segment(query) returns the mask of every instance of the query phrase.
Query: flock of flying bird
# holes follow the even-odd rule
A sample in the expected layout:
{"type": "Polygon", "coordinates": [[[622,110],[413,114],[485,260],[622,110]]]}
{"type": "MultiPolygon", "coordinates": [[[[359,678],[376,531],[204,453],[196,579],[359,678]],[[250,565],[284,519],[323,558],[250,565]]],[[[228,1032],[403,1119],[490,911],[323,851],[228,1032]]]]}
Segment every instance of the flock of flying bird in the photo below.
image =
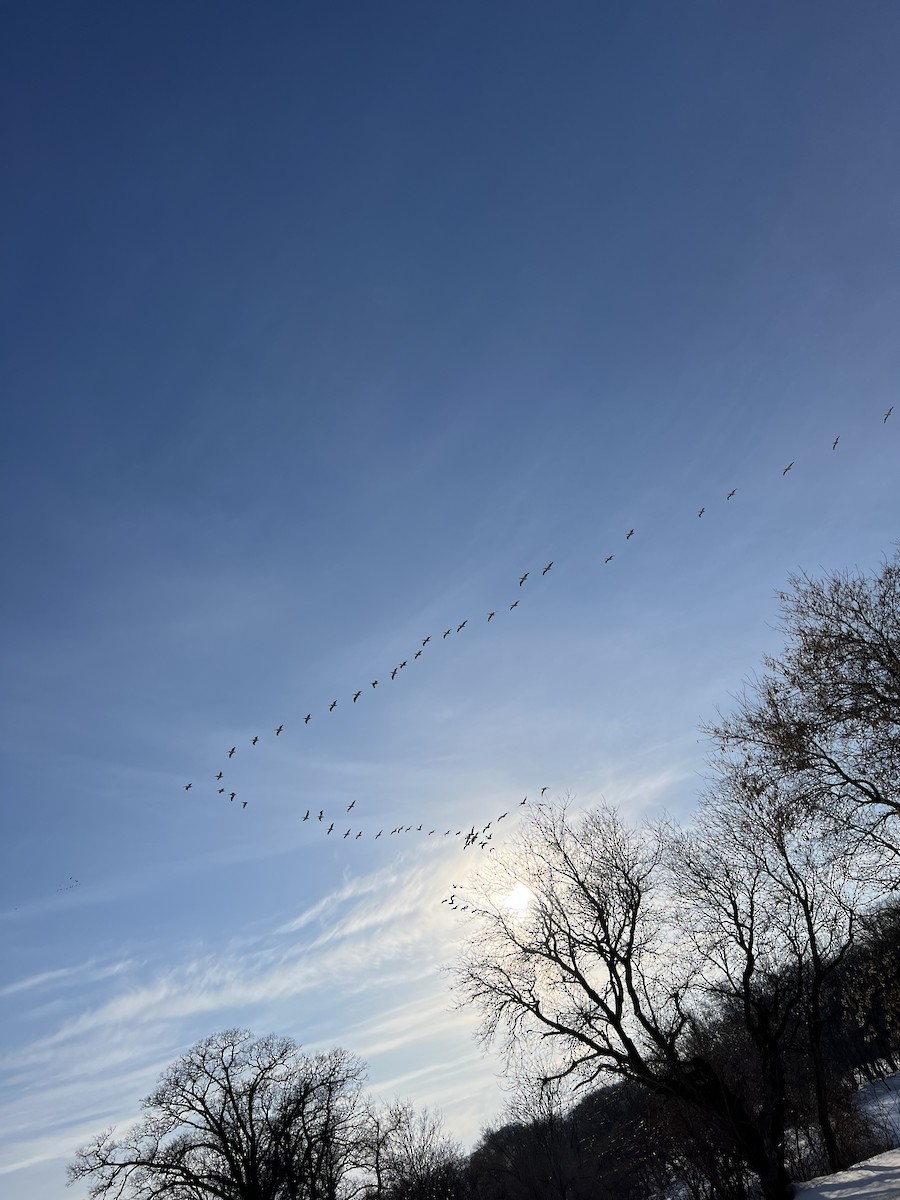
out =
{"type": "MultiPolygon", "coordinates": [[[[480,828],[474,825],[468,830],[449,828],[440,833],[438,828],[425,829],[424,824],[414,825],[401,824],[389,830],[381,829],[375,834],[373,840],[420,832],[424,837],[463,838],[463,849],[477,846],[489,852],[493,850],[493,832],[500,821],[509,816],[509,812],[504,812],[480,828]]],[[[359,841],[365,836],[363,830],[353,828],[353,823],[342,834],[338,828],[344,824],[329,816],[325,836],[336,834],[337,839],[359,841]]],[[[432,640],[432,635],[427,635],[409,659],[405,659],[390,669],[389,676],[392,682],[413,662],[421,659],[432,640]]],[[[225,773],[220,769],[215,776],[217,794],[233,802],[238,799],[237,792],[229,789],[223,782],[225,773]]],[[[325,809],[319,809],[317,813],[308,808],[302,822],[314,821],[324,827],[326,819],[325,809]]],[[[350,696],[350,702],[355,705],[368,689],[360,688],[350,696]]],[[[467,617],[455,626],[455,635],[462,634],[470,622],[467,617]]],[[[527,569],[518,580],[518,586],[521,590],[532,575],[527,569]]],[[[782,477],[788,476],[796,464],[793,459],[782,469],[782,477]]],[[[454,634],[454,624],[439,634],[443,641],[454,634]]],[[[547,576],[554,566],[552,559],[540,572],[542,578],[547,576]]],[[[340,702],[335,697],[327,706],[327,711],[332,714],[340,702]]],[[[886,424],[895,409],[892,404],[883,415],[882,420],[886,424]]],[[[731,501],[738,492],[734,486],[725,496],[725,502],[731,501]]],[[[498,610],[489,610],[485,619],[489,623],[497,617],[498,610]]],[[[311,710],[302,719],[303,725],[309,725],[314,718],[311,710]]],[[[610,553],[603,558],[604,565],[612,564],[616,553],[610,553]]],[[[630,527],[624,538],[627,543],[635,536],[636,530],[630,527]]],[[[227,750],[227,759],[231,760],[237,752],[237,744],[227,750]]],[[[274,736],[279,737],[286,727],[283,722],[274,729],[274,736]]],[[[841,439],[839,434],[832,440],[831,451],[836,451],[841,439]]],[[[510,613],[519,606],[521,596],[507,606],[510,613]]],[[[374,679],[369,682],[372,690],[377,689],[382,681],[374,679]]],[[[258,734],[249,741],[253,748],[261,741],[258,734]]],[[[707,510],[704,504],[696,514],[701,519],[707,510]]],[[[347,808],[346,813],[350,813],[356,806],[355,799],[347,808]]],[[[194,783],[183,784],[185,791],[190,792],[194,783]]],[[[241,798],[240,807],[247,808],[249,801],[241,798]]],[[[446,901],[451,908],[458,907],[449,897],[446,901]]],[[[526,806],[528,797],[524,798],[517,807],[526,806]]],[[[549,790],[545,786],[541,791],[542,796],[549,790]]]]}

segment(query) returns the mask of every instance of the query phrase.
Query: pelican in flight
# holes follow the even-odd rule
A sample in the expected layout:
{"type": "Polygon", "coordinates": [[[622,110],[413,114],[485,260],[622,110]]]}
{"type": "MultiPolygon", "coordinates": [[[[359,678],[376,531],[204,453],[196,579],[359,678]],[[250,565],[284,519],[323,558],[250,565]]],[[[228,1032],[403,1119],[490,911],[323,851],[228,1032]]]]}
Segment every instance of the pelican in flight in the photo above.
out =
{"type": "Polygon", "coordinates": [[[310,722],[311,718],[311,713],[309,713],[305,716],[304,720],[304,724],[308,724],[310,722]]]}
{"type": "Polygon", "coordinates": [[[488,613],[487,620],[488,622],[495,617],[496,613],[495,611],[492,611],[488,613]]]}
{"type": "Polygon", "coordinates": [[[373,689],[377,687],[378,683],[378,679],[371,681],[371,687],[372,685],[373,689]]]}
{"type": "Polygon", "coordinates": [[[404,669],[408,664],[408,660],[403,660],[399,665],[399,669],[404,669]]]}
{"type": "Polygon", "coordinates": [[[450,635],[452,631],[452,627],[451,627],[443,633],[442,637],[445,638],[450,635]]]}
{"type": "Polygon", "coordinates": [[[613,560],[614,556],[615,555],[611,554],[604,559],[604,565],[609,563],[613,560]]]}
{"type": "Polygon", "coordinates": [[[545,576],[550,570],[554,564],[552,560],[548,564],[542,571],[542,576],[545,576]]]}
{"type": "Polygon", "coordinates": [[[185,790],[187,791],[191,789],[192,785],[192,783],[187,783],[189,784],[185,785],[185,790]]]}
{"type": "Polygon", "coordinates": [[[732,498],[736,495],[736,488],[734,488],[726,495],[726,500],[730,500],[732,498]]]}
{"type": "Polygon", "coordinates": [[[883,420],[885,424],[890,417],[893,411],[894,407],[895,406],[891,405],[884,415],[883,420]]]}
{"type": "Polygon", "coordinates": [[[275,736],[279,736],[283,729],[283,724],[280,724],[275,730],[275,736]]]}
{"type": "Polygon", "coordinates": [[[219,771],[215,778],[216,778],[217,782],[221,780],[223,776],[223,772],[219,771]]]}
{"type": "Polygon", "coordinates": [[[546,792],[546,791],[550,789],[546,786],[541,788],[541,795],[543,796],[546,792]]]}
{"type": "Polygon", "coordinates": [[[234,754],[236,750],[236,746],[233,746],[228,752],[227,757],[230,759],[234,754]]]}
{"type": "Polygon", "coordinates": [[[251,744],[255,746],[258,742],[259,738],[257,734],[253,739],[252,738],[251,744]]]}
{"type": "Polygon", "coordinates": [[[225,788],[223,787],[218,789],[218,794],[224,794],[225,790],[225,788]]]}
{"type": "Polygon", "coordinates": [[[333,711],[334,709],[337,705],[337,699],[333,700],[330,706],[329,707],[329,712],[333,711]]]}
{"type": "Polygon", "coordinates": [[[352,831],[349,827],[346,832],[343,836],[343,840],[345,840],[349,836],[352,831]]]}
{"type": "Polygon", "coordinates": [[[838,435],[834,440],[832,446],[832,447],[833,452],[836,448],[840,440],[840,435],[838,435]]]}
{"type": "Polygon", "coordinates": [[[520,579],[519,581],[519,585],[521,588],[529,576],[529,572],[526,571],[520,579]]]}
{"type": "Polygon", "coordinates": [[[697,514],[698,518],[702,518],[702,515],[703,517],[705,511],[705,507],[701,507],[697,514]]]}
{"type": "Polygon", "coordinates": [[[431,639],[430,635],[424,639],[422,643],[422,647],[426,646],[430,641],[431,639]]]}
{"type": "Polygon", "coordinates": [[[319,810],[318,817],[319,822],[323,821],[324,814],[324,810],[319,810]]]}
{"type": "Polygon", "coordinates": [[[307,809],[306,813],[302,820],[304,822],[309,820],[310,816],[310,811],[311,810],[307,809]]]}
{"type": "Polygon", "coordinates": [[[414,655],[414,659],[417,659],[422,656],[423,651],[420,648],[414,655]]]}
{"type": "Polygon", "coordinates": [[[626,535],[626,540],[628,540],[634,535],[635,531],[632,527],[626,535]]]}
{"type": "Polygon", "coordinates": [[[510,611],[511,611],[516,607],[518,606],[519,602],[517,599],[513,604],[510,605],[510,611]]]}
{"type": "Polygon", "coordinates": [[[236,797],[236,793],[231,791],[230,796],[230,801],[233,802],[233,801],[236,797]]]}
{"type": "Polygon", "coordinates": [[[792,469],[794,465],[794,461],[792,461],[784,468],[783,473],[783,477],[792,469]]]}
{"type": "Polygon", "coordinates": [[[391,674],[391,680],[395,679],[399,669],[400,668],[396,667],[392,669],[391,674]]]}
{"type": "Polygon", "coordinates": [[[355,806],[356,802],[354,799],[347,808],[347,812],[351,811],[355,806]]]}
{"type": "Polygon", "coordinates": [[[467,624],[467,620],[464,620],[457,628],[457,633],[461,632],[467,624]]]}
{"type": "Polygon", "coordinates": [[[356,703],[362,693],[360,689],[354,694],[353,699],[353,703],[356,703]]]}
{"type": "Polygon", "coordinates": [[[242,808],[244,808],[245,809],[248,805],[248,800],[247,802],[246,800],[242,802],[242,808]]]}
{"type": "Polygon", "coordinates": [[[333,831],[334,825],[333,821],[329,826],[326,832],[326,836],[331,834],[330,833],[333,831]]]}

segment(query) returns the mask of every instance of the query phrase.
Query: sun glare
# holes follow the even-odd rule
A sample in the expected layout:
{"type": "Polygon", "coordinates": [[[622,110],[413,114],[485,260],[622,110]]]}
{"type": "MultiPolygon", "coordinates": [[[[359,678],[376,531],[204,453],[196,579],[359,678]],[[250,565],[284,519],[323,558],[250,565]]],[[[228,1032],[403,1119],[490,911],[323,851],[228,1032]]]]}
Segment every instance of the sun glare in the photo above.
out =
{"type": "Polygon", "coordinates": [[[534,894],[523,882],[517,882],[511,890],[503,897],[502,904],[520,916],[528,909],[535,898],[534,894]]]}

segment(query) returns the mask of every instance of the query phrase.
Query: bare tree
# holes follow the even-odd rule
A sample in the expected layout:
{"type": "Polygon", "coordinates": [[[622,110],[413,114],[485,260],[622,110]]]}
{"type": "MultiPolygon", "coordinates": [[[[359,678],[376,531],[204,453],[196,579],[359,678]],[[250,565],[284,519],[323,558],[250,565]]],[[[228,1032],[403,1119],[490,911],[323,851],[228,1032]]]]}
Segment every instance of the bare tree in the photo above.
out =
{"type": "MultiPolygon", "coordinates": [[[[610,807],[586,814],[576,823],[570,822],[565,808],[539,808],[525,827],[512,853],[481,879],[473,907],[476,929],[458,967],[458,979],[466,1000],[481,1009],[484,1039],[501,1038],[509,1054],[522,1042],[539,1042],[557,1047],[557,1075],[588,1084],[602,1075],[632,1079],[651,1091],[681,1099],[719,1123],[758,1177],[766,1200],[784,1200],[793,1194],[784,1163],[783,1092],[769,1088],[757,1113],[750,1110],[711,1061],[692,1049],[691,1036],[697,1021],[690,1002],[704,965],[688,952],[682,901],[666,884],[665,844],[658,831],[628,829],[610,807]],[[526,907],[516,903],[525,888],[532,899],[526,907]]],[[[760,1006],[758,1024],[785,1019],[777,1004],[774,1011],[760,1006]]]]}
{"type": "Polygon", "coordinates": [[[460,1147],[445,1134],[441,1117],[437,1112],[426,1109],[418,1110],[408,1103],[397,1101],[376,1118],[382,1134],[375,1195],[388,1197],[392,1200],[455,1200],[463,1192],[464,1160],[460,1147]]]}
{"type": "Polygon", "coordinates": [[[792,576],[787,591],[781,593],[784,649],[780,657],[766,657],[763,674],[746,686],[734,714],[708,727],[724,753],[749,762],[772,779],[796,778],[807,803],[826,811],[896,855],[900,850],[895,826],[900,813],[900,551],[873,576],[837,572],[820,581],[805,574],[792,576]]]}
{"type": "Polygon", "coordinates": [[[109,1129],[80,1150],[68,1171],[69,1182],[88,1180],[90,1197],[120,1200],[337,1200],[354,1166],[360,1138],[362,1062],[340,1049],[307,1057],[291,1039],[272,1036],[254,1040],[248,1031],[230,1030],[202,1040],[165,1072],[154,1091],[143,1101],[144,1117],[120,1138],[109,1129]]]}

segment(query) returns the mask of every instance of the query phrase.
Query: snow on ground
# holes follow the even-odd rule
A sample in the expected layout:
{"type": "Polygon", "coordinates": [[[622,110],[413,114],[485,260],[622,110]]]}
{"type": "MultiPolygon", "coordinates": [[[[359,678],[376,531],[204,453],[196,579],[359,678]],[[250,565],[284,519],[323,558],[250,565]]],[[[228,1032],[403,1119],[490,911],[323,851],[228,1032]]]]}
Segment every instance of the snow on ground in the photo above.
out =
{"type": "Polygon", "coordinates": [[[900,1148],[886,1152],[857,1164],[845,1171],[797,1185],[796,1193],[799,1200],[900,1200],[900,1148]]]}
{"type": "Polygon", "coordinates": [[[860,1091],[857,1101],[859,1109],[866,1114],[874,1128],[884,1133],[892,1145],[900,1145],[900,1075],[894,1075],[883,1080],[868,1085],[860,1091]]]}

